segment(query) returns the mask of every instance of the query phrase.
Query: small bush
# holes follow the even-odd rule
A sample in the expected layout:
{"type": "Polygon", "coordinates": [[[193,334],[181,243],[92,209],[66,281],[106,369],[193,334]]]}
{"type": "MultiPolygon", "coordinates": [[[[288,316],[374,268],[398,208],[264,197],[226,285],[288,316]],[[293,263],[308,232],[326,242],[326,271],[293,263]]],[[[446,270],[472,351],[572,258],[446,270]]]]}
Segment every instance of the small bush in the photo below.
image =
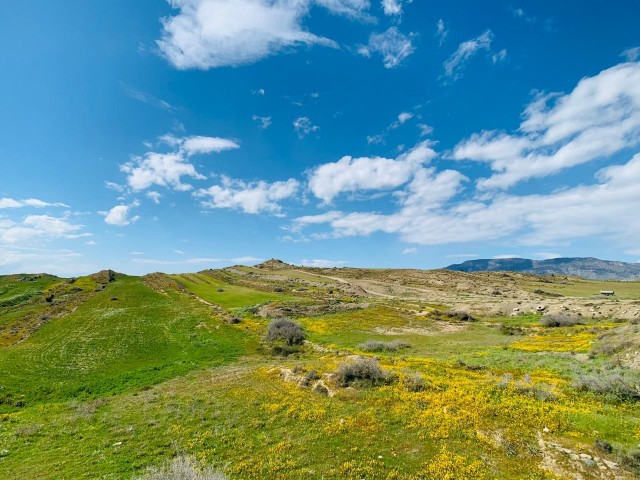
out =
{"type": "Polygon", "coordinates": [[[452,310],[446,310],[439,313],[438,317],[439,316],[449,320],[456,320],[458,321],[473,322],[477,320],[469,313],[464,311],[452,310]]]}
{"type": "Polygon", "coordinates": [[[545,314],[540,321],[540,325],[547,327],[558,327],[578,325],[584,323],[580,318],[566,314],[562,313],[558,313],[556,314],[545,314]]]}
{"type": "Polygon", "coordinates": [[[160,467],[150,468],[146,474],[136,479],[139,480],[225,480],[226,478],[224,474],[218,471],[214,471],[211,469],[200,470],[196,462],[189,457],[176,457],[174,460],[160,467]]]}
{"type": "Polygon", "coordinates": [[[633,376],[625,370],[621,368],[612,368],[611,370],[580,376],[573,383],[573,387],[580,391],[588,391],[604,395],[612,399],[620,401],[640,401],[640,382],[637,376],[633,376]]]}
{"type": "Polygon", "coordinates": [[[613,452],[613,448],[611,444],[603,440],[597,439],[594,442],[594,446],[599,450],[605,453],[611,454],[613,452]]]}
{"type": "Polygon", "coordinates": [[[382,370],[377,361],[372,358],[359,357],[356,359],[342,363],[338,368],[335,374],[338,385],[342,387],[346,387],[352,385],[376,385],[384,383],[388,378],[388,374],[382,370]]]}
{"type": "Polygon", "coordinates": [[[374,341],[372,340],[359,344],[356,348],[363,351],[374,352],[384,352],[397,351],[405,348],[409,348],[411,346],[405,342],[397,341],[374,341]]]}
{"type": "Polygon", "coordinates": [[[640,472],[640,450],[635,449],[626,453],[622,456],[621,463],[625,466],[631,469],[636,473],[640,472]]]}
{"type": "Polygon", "coordinates": [[[424,377],[419,372],[415,372],[407,375],[403,380],[403,384],[408,391],[413,392],[419,392],[424,391],[426,387],[424,377]]]}
{"type": "Polygon", "coordinates": [[[224,319],[225,323],[232,324],[238,324],[242,322],[242,321],[240,318],[236,317],[231,317],[231,318],[224,319]]]}
{"type": "Polygon", "coordinates": [[[500,329],[500,333],[504,335],[518,335],[523,334],[523,330],[522,328],[504,324],[501,324],[500,329]]]}
{"type": "Polygon", "coordinates": [[[286,318],[279,318],[271,321],[268,327],[264,338],[268,341],[273,342],[281,342],[288,346],[301,345],[305,341],[306,336],[301,326],[286,318]]]}
{"type": "Polygon", "coordinates": [[[319,374],[318,374],[316,370],[310,370],[305,376],[302,381],[302,386],[308,387],[307,386],[311,385],[312,382],[320,379],[321,378],[319,374]]]}

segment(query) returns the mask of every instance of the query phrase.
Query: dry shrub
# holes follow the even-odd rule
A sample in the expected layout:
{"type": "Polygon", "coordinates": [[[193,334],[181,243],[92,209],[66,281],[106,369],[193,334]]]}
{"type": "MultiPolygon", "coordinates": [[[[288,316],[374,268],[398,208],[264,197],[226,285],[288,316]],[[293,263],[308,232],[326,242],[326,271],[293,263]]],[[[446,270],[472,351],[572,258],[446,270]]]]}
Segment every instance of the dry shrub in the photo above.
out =
{"type": "Polygon", "coordinates": [[[279,318],[271,321],[268,327],[264,338],[268,341],[273,342],[281,342],[288,346],[299,345],[303,344],[306,336],[301,326],[287,318],[279,318]]]}
{"type": "Polygon", "coordinates": [[[363,343],[359,344],[356,348],[363,351],[376,352],[384,352],[397,351],[405,348],[409,348],[411,346],[405,342],[397,341],[377,341],[371,340],[363,343]]]}
{"type": "Polygon", "coordinates": [[[358,357],[355,359],[346,361],[339,366],[335,374],[335,379],[339,386],[344,387],[353,385],[357,386],[376,385],[383,384],[388,380],[389,376],[386,372],[381,369],[376,359],[363,357],[358,357]]]}
{"type": "Polygon", "coordinates": [[[224,473],[210,469],[200,469],[197,463],[189,457],[180,456],[162,466],[149,468],[146,474],[136,479],[139,480],[226,480],[224,473]]]}
{"type": "Polygon", "coordinates": [[[578,317],[563,313],[557,313],[555,314],[545,314],[540,321],[540,325],[547,327],[558,327],[579,325],[584,323],[582,319],[578,317]]]}

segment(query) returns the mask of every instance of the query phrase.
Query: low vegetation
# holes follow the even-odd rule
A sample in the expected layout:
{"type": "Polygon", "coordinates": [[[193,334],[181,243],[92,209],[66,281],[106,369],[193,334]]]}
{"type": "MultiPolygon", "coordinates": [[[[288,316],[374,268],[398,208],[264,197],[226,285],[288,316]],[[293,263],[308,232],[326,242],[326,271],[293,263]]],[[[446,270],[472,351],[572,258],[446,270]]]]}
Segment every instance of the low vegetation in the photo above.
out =
{"type": "MultiPolygon", "coordinates": [[[[467,273],[433,272],[445,296],[461,291],[457,302],[430,303],[401,296],[368,295],[360,287],[332,280],[341,271],[296,268],[277,264],[271,269],[244,267],[180,275],[153,274],[138,278],[105,271],[96,276],[70,280],[31,274],[0,278],[0,358],[0,478],[50,479],[87,478],[138,480],[182,480],[335,478],[358,479],[535,479],[582,478],[586,480],[633,479],[640,475],[640,384],[637,361],[640,342],[637,324],[627,318],[551,317],[523,307],[512,284],[519,281],[527,293],[538,287],[568,295],[568,288],[592,288],[570,279],[542,285],[532,276],[489,274],[484,289],[491,302],[512,302],[507,313],[489,315],[464,306],[468,295],[477,295],[467,273]]],[[[394,277],[414,288],[424,288],[419,271],[349,271],[343,281],[375,279],[364,287],[383,291],[386,279],[394,277]]],[[[596,312],[601,303],[571,298],[596,312]]],[[[619,286],[632,294],[636,285],[619,286]]],[[[631,299],[624,307],[633,314],[631,299]]]]}
{"type": "Polygon", "coordinates": [[[409,344],[405,342],[396,340],[394,341],[382,341],[370,340],[359,344],[358,344],[356,348],[362,351],[369,352],[395,352],[403,349],[410,348],[409,344]]]}

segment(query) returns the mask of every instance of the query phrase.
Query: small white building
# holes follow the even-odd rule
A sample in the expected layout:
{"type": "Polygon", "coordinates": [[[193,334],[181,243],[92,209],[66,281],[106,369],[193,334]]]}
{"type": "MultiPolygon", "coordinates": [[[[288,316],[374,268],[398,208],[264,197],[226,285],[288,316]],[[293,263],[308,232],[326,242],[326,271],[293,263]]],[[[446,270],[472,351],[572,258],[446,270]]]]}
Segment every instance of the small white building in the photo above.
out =
{"type": "Polygon", "coordinates": [[[611,296],[615,294],[615,292],[611,290],[601,290],[600,293],[600,295],[609,296],[611,296]]]}

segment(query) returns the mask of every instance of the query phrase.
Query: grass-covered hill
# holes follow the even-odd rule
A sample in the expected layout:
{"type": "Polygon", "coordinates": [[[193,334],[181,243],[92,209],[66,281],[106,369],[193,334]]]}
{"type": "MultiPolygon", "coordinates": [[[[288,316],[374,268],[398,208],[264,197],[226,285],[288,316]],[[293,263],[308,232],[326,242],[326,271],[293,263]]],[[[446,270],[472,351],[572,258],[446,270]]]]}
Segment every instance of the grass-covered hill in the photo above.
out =
{"type": "Polygon", "coordinates": [[[594,297],[602,285],[586,280],[516,274],[405,270],[310,269],[272,261],[256,267],[236,267],[178,275],[152,274],[137,278],[108,271],[74,279],[28,274],[0,277],[0,478],[51,479],[217,478],[242,479],[352,478],[357,479],[575,478],[596,479],[638,478],[640,474],[640,283],[627,282],[616,298],[594,297]]]}

